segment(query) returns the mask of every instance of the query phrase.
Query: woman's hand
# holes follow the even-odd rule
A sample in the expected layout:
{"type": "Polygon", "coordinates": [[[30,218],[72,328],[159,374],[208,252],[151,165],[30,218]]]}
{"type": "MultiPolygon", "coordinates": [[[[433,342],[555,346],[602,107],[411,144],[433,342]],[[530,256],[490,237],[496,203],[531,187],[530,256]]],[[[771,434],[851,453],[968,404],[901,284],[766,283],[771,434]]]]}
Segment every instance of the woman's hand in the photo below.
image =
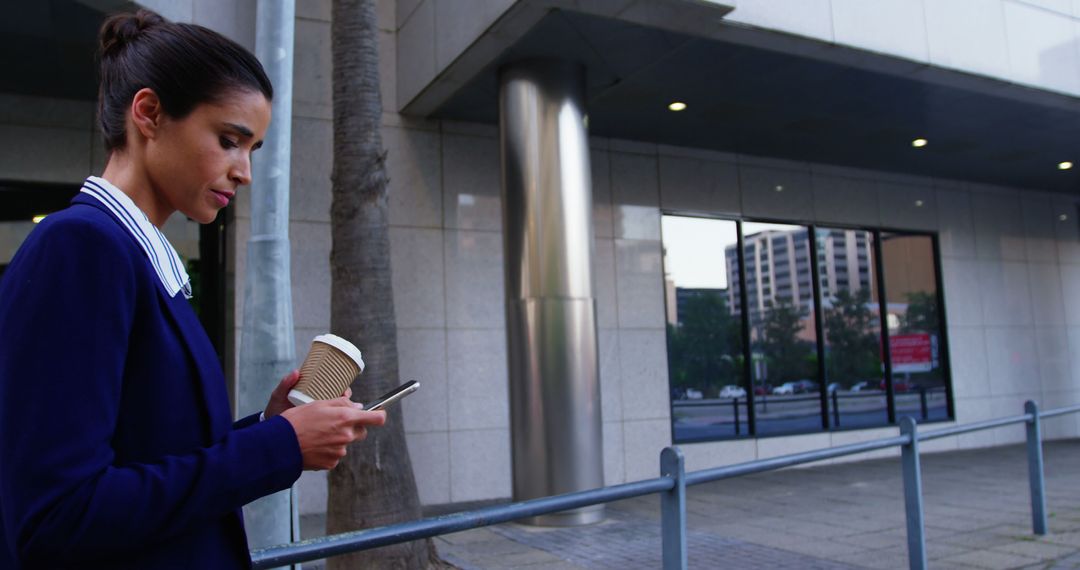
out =
{"type": "MultiPolygon", "coordinates": [[[[268,403],[264,411],[264,418],[269,419],[295,406],[287,398],[289,392],[299,380],[300,376],[299,370],[293,370],[282,379],[272,393],[268,403]]],[[[347,388],[343,396],[350,399],[352,394],[351,388],[347,388]]]]}
{"type": "Polygon", "coordinates": [[[366,426],[382,426],[385,422],[386,416],[384,411],[365,411],[361,409],[360,404],[354,403],[344,396],[333,400],[318,401],[285,410],[281,413],[282,417],[289,421],[296,433],[303,459],[303,469],[308,470],[333,469],[346,454],[348,445],[353,442],[365,439],[367,434],[366,426]]]}

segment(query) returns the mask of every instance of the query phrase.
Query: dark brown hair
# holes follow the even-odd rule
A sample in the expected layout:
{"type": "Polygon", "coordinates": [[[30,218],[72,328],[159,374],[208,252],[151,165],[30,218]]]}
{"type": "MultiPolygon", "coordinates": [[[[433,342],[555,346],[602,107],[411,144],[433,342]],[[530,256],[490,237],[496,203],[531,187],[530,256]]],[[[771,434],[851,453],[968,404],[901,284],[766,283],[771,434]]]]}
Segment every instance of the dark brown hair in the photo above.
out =
{"type": "Polygon", "coordinates": [[[135,13],[116,14],[106,19],[99,32],[100,84],[99,89],[98,116],[106,150],[109,154],[126,146],[125,123],[126,113],[136,92],[143,88],[150,88],[156,93],[166,114],[175,119],[183,119],[200,104],[217,102],[237,90],[260,92],[270,101],[274,93],[271,83],[259,61],[244,47],[216,32],[198,25],[171,22],[151,11],[143,9],[135,13]]]}

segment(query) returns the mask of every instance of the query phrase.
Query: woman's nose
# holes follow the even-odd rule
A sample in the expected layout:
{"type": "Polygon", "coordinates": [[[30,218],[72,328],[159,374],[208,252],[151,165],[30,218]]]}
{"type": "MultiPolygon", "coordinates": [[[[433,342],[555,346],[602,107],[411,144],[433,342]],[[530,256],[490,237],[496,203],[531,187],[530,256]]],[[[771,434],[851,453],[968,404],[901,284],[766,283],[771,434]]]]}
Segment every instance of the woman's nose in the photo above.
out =
{"type": "Polygon", "coordinates": [[[230,179],[239,186],[251,184],[251,162],[249,157],[246,157],[237,164],[235,164],[230,174],[230,179]]]}

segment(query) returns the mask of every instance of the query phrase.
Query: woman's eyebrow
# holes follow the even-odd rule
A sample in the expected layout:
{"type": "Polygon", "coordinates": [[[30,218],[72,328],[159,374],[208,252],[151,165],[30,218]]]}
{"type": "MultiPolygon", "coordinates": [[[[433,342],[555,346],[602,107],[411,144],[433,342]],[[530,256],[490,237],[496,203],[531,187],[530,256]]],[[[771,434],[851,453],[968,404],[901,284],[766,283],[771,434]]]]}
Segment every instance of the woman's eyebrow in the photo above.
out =
{"type": "Polygon", "coordinates": [[[225,122],[224,124],[238,133],[244,136],[249,137],[253,137],[253,132],[248,128],[242,125],[237,124],[229,122],[225,122]]]}

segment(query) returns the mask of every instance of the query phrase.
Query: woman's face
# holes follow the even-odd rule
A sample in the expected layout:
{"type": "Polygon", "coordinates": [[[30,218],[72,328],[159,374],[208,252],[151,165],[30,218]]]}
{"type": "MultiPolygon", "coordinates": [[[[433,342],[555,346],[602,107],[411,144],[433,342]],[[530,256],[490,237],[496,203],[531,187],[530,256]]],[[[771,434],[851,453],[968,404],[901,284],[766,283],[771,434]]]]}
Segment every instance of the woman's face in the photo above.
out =
{"type": "Polygon", "coordinates": [[[146,167],[155,198],[167,217],[172,211],[178,211],[200,223],[212,223],[220,209],[225,207],[233,198],[239,186],[251,183],[251,153],[260,147],[271,118],[271,105],[262,93],[244,90],[227,94],[220,102],[199,104],[188,116],[180,120],[165,118],[161,125],[159,135],[147,148],[146,167]]]}

